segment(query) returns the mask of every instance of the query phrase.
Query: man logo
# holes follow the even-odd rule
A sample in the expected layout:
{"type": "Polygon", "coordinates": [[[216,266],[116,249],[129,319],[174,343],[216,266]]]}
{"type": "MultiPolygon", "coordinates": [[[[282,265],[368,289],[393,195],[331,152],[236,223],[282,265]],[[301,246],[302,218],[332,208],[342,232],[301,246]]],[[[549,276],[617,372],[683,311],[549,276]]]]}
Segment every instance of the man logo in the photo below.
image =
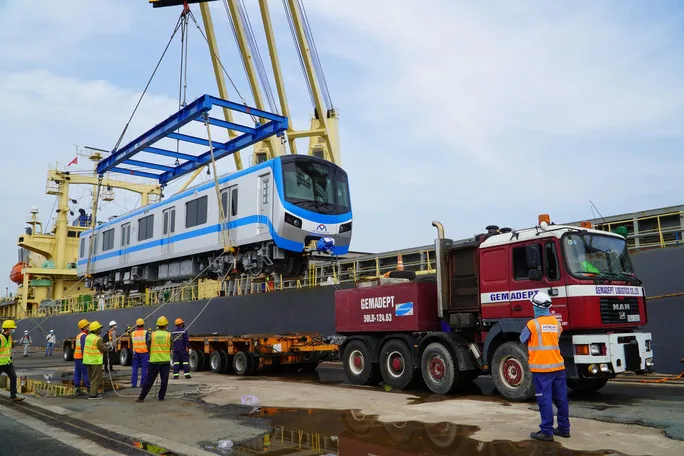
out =
{"type": "Polygon", "coordinates": [[[327,232],[327,228],[324,224],[320,224],[316,227],[316,231],[319,232],[327,232]]]}

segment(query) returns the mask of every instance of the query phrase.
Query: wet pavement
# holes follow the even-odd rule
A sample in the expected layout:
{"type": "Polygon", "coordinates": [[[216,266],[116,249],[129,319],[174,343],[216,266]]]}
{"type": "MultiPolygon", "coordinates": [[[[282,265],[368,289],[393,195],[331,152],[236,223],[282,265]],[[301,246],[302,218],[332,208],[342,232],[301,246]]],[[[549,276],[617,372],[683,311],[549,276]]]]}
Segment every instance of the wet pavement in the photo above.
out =
{"type": "MultiPolygon", "coordinates": [[[[215,454],[292,454],[296,448],[298,455],[380,456],[441,455],[584,455],[621,454],[610,450],[590,452],[573,451],[561,446],[565,441],[551,443],[535,442],[526,438],[530,430],[519,434],[520,441],[501,441],[483,442],[471,437],[480,428],[447,422],[425,423],[417,421],[381,422],[374,416],[351,410],[326,410],[328,406],[317,409],[279,408],[239,405],[217,405],[206,403],[195,394],[183,394],[198,385],[171,381],[169,392],[182,401],[148,401],[143,405],[129,404],[130,399],[119,398],[108,392],[103,401],[88,401],[81,398],[40,398],[45,403],[64,407],[83,416],[115,416],[124,406],[127,419],[117,423],[137,430],[139,425],[149,429],[151,418],[167,432],[156,434],[168,439],[178,438],[182,430],[202,420],[200,427],[185,443],[215,454]],[[231,452],[219,449],[220,440],[229,440],[232,445],[231,452]],[[174,416],[179,422],[164,421],[166,416],[174,416]]],[[[675,439],[684,439],[684,388],[656,385],[636,385],[611,383],[598,393],[587,395],[570,394],[571,416],[615,423],[637,424],[663,429],[666,435],[675,439]]],[[[494,403],[509,409],[513,406],[503,399],[486,376],[477,379],[465,394],[449,397],[432,395],[425,389],[399,392],[348,385],[340,365],[324,364],[314,373],[245,378],[239,379],[207,373],[200,374],[204,380],[230,379],[236,383],[234,389],[246,390],[251,382],[269,382],[280,391],[286,383],[327,385],[350,391],[410,395],[405,399],[407,406],[433,403],[437,406],[459,407],[460,400],[494,403]]],[[[73,364],[62,360],[37,356],[15,360],[19,372],[40,381],[47,374],[54,381],[70,381],[73,364]]],[[[184,454],[171,447],[151,447],[149,442],[135,441],[151,454],[184,454]]],[[[130,375],[130,368],[117,368],[116,377],[125,381],[130,375]]],[[[124,389],[124,395],[134,395],[140,390],[124,389]]],[[[529,403],[529,410],[536,410],[536,405],[529,403]]]]}

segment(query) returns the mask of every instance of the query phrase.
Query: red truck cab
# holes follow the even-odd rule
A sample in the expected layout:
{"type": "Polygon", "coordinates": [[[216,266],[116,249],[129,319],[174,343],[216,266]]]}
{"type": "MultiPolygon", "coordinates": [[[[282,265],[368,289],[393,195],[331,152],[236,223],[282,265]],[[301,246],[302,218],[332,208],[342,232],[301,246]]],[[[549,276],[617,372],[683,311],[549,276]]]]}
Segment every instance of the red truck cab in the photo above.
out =
{"type": "Polygon", "coordinates": [[[433,222],[440,234],[434,245],[437,262],[436,274],[415,281],[336,291],[337,333],[347,336],[341,351],[347,376],[355,383],[368,384],[379,379],[393,387],[404,388],[420,376],[433,392],[441,394],[453,391],[481,373],[491,373],[499,392],[512,401],[532,398],[533,391],[526,349],[518,340],[526,324],[534,315],[530,299],[539,291],[546,291],[554,301],[550,311],[562,324],[561,352],[565,360],[569,386],[577,390],[597,390],[618,373],[646,371],[652,369],[651,335],[638,330],[647,320],[644,289],[634,274],[625,239],[619,235],[589,228],[549,224],[548,216],[541,216],[537,227],[517,231],[490,226],[487,234],[460,241],[445,240],[441,224],[433,222]]]}

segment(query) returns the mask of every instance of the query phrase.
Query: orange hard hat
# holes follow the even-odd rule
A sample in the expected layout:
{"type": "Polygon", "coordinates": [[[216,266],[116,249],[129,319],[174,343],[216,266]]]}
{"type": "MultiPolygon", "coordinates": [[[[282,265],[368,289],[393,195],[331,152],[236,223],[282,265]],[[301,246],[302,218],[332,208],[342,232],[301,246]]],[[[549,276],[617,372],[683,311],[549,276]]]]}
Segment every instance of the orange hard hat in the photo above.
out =
{"type": "Polygon", "coordinates": [[[184,320],[181,318],[177,318],[175,321],[175,325],[179,325],[184,324],[184,320]]]}

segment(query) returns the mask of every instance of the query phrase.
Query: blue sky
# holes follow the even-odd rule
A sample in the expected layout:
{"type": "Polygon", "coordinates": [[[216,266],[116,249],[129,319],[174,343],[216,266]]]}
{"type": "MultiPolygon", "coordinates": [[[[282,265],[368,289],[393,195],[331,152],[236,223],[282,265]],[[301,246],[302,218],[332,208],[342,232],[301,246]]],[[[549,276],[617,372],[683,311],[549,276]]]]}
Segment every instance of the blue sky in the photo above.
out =
{"type": "MultiPolygon", "coordinates": [[[[676,0],[647,6],[640,2],[465,2],[449,0],[411,1],[304,0],[333,100],[339,113],[343,165],[350,175],[355,216],[353,250],[380,251],[430,243],[434,236],[430,220],[442,220],[450,237],[468,237],[491,223],[515,227],[532,226],[538,213],[550,213],[555,221],[592,218],[590,198],[604,215],[683,203],[681,181],[684,122],[684,48],[683,44],[684,7],[676,0]]],[[[5,222],[0,235],[1,267],[8,271],[16,259],[16,240],[31,205],[38,205],[45,222],[54,200],[43,192],[49,162],[66,163],[75,156],[75,145],[112,148],[174,27],[179,8],[154,9],[145,1],[70,0],[68,9],[58,1],[0,0],[0,133],[7,172],[3,184],[5,222]]],[[[175,40],[126,137],[130,140],[177,109],[179,42],[175,40]]],[[[280,1],[271,1],[271,9],[295,128],[306,128],[312,109],[280,1]]],[[[193,25],[190,35],[188,100],[217,91],[206,45],[193,25]]],[[[211,4],[223,62],[249,104],[253,103],[221,0],[211,4]]],[[[135,208],[137,199],[120,194],[116,203],[103,206],[103,214],[115,214],[135,208]]],[[[255,0],[245,0],[258,38],[262,31],[255,0]]],[[[87,203],[87,191],[78,189],[71,196],[87,203]]],[[[219,165],[222,172],[234,169],[230,158],[219,165]]],[[[262,53],[269,68],[265,43],[260,40],[262,53]]],[[[200,21],[199,7],[192,8],[200,21]]]]}

